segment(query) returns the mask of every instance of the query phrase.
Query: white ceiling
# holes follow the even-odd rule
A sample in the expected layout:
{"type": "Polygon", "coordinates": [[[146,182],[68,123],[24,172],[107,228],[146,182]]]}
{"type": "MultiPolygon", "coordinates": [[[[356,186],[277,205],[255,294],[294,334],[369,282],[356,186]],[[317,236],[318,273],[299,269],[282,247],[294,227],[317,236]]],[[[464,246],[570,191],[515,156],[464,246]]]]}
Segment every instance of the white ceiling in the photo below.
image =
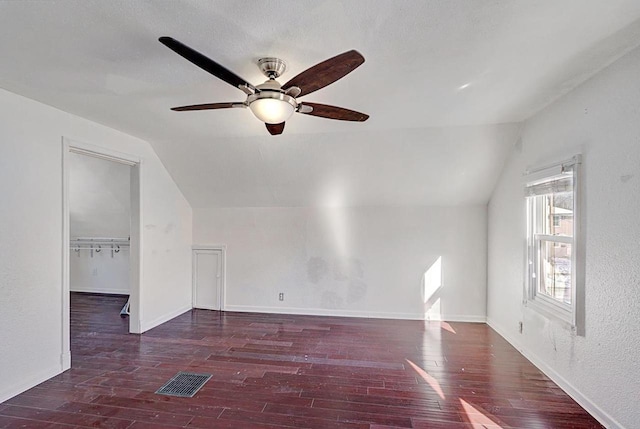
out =
{"type": "Polygon", "coordinates": [[[172,174],[179,179],[182,191],[194,207],[277,206],[363,206],[386,205],[450,205],[486,203],[501,170],[508,148],[517,140],[519,127],[515,125],[411,129],[373,132],[281,135],[276,142],[270,137],[227,138],[217,142],[187,143],[181,148],[177,145],[158,146],[161,159],[171,159],[172,174]]]}
{"type": "Polygon", "coordinates": [[[367,0],[198,1],[63,0],[46,2],[36,1],[0,1],[0,27],[6,36],[0,38],[0,87],[148,140],[193,206],[333,205],[324,190],[338,185],[347,205],[404,204],[457,204],[487,201],[507,151],[518,135],[510,128],[493,125],[522,121],[640,43],[640,2],[636,0],[541,0],[533,1],[497,0],[367,0]],[[162,35],[171,36],[209,56],[256,85],[264,80],[254,62],[261,56],[279,56],[289,63],[282,83],[308,67],[348,49],[358,49],[367,62],[344,79],[302,99],[341,106],[371,114],[367,123],[347,123],[296,114],[288,121],[284,136],[272,137],[247,109],[171,113],[170,106],[244,99],[244,94],[191,64],[156,41],[162,35]],[[457,180],[462,173],[470,178],[458,187],[457,180]]]}

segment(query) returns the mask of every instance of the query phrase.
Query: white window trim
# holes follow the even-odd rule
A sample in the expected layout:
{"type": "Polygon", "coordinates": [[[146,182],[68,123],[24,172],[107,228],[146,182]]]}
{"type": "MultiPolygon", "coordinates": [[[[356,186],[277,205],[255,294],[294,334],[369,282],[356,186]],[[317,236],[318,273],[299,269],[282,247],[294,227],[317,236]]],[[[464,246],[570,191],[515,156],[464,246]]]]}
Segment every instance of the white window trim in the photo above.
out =
{"type": "Polygon", "coordinates": [[[542,182],[549,178],[561,174],[564,168],[571,166],[573,170],[573,186],[574,208],[573,237],[557,236],[550,236],[539,234],[533,234],[534,227],[532,223],[533,215],[533,204],[530,197],[526,198],[527,230],[525,244],[525,266],[524,297],[523,302],[525,306],[546,316],[562,322],[566,324],[579,335],[584,335],[584,242],[581,225],[583,208],[581,191],[582,187],[582,155],[577,155],[568,160],[539,168],[529,169],[524,173],[524,186],[542,182]],[[541,239],[568,243],[572,244],[572,295],[571,306],[537,293],[537,282],[533,280],[538,264],[538,245],[531,240],[535,240],[538,244],[541,239]]]}

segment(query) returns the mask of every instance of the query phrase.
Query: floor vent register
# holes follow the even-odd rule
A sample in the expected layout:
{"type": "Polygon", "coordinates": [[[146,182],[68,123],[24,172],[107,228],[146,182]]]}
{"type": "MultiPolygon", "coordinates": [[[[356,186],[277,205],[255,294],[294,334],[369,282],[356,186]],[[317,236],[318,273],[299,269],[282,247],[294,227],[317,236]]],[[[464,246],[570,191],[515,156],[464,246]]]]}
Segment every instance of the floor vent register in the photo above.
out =
{"type": "Polygon", "coordinates": [[[193,397],[200,389],[212,376],[211,374],[199,374],[187,372],[179,372],[164,385],[154,393],[165,395],[181,397],[193,397]]]}

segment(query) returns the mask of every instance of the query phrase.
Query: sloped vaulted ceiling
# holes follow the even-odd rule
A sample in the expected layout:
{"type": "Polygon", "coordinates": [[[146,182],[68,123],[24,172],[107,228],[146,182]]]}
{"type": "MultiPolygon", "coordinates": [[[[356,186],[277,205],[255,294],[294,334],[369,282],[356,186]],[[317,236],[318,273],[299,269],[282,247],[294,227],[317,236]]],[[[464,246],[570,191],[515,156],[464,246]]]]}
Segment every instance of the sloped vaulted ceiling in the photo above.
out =
{"type": "Polygon", "coordinates": [[[48,1],[0,1],[0,87],[148,140],[194,207],[227,206],[441,204],[486,203],[509,147],[517,140],[518,125],[500,125],[522,121],[640,43],[640,3],[636,0],[544,0],[532,2],[505,0],[446,0],[383,1],[363,0],[192,1],[64,0],[48,1]],[[244,94],[182,59],[156,41],[165,34],[192,46],[255,84],[265,80],[254,63],[261,56],[279,56],[289,64],[282,82],[315,63],[350,49],[360,50],[367,62],[349,76],[303,99],[352,108],[372,115],[368,123],[356,124],[296,115],[288,121],[284,135],[272,138],[247,109],[179,113],[168,111],[171,106],[220,101],[241,101],[244,94]]]}

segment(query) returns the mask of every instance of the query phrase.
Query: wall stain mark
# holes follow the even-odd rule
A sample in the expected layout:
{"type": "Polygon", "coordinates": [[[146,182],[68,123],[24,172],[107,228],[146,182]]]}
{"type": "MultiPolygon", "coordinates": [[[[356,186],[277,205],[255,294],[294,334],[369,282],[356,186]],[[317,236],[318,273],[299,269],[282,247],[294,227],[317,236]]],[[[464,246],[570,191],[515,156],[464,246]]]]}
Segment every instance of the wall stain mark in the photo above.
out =
{"type": "Polygon", "coordinates": [[[329,270],[329,266],[326,260],[320,257],[313,257],[308,260],[307,265],[307,277],[310,282],[316,284],[326,277],[327,277],[329,270]]]}

